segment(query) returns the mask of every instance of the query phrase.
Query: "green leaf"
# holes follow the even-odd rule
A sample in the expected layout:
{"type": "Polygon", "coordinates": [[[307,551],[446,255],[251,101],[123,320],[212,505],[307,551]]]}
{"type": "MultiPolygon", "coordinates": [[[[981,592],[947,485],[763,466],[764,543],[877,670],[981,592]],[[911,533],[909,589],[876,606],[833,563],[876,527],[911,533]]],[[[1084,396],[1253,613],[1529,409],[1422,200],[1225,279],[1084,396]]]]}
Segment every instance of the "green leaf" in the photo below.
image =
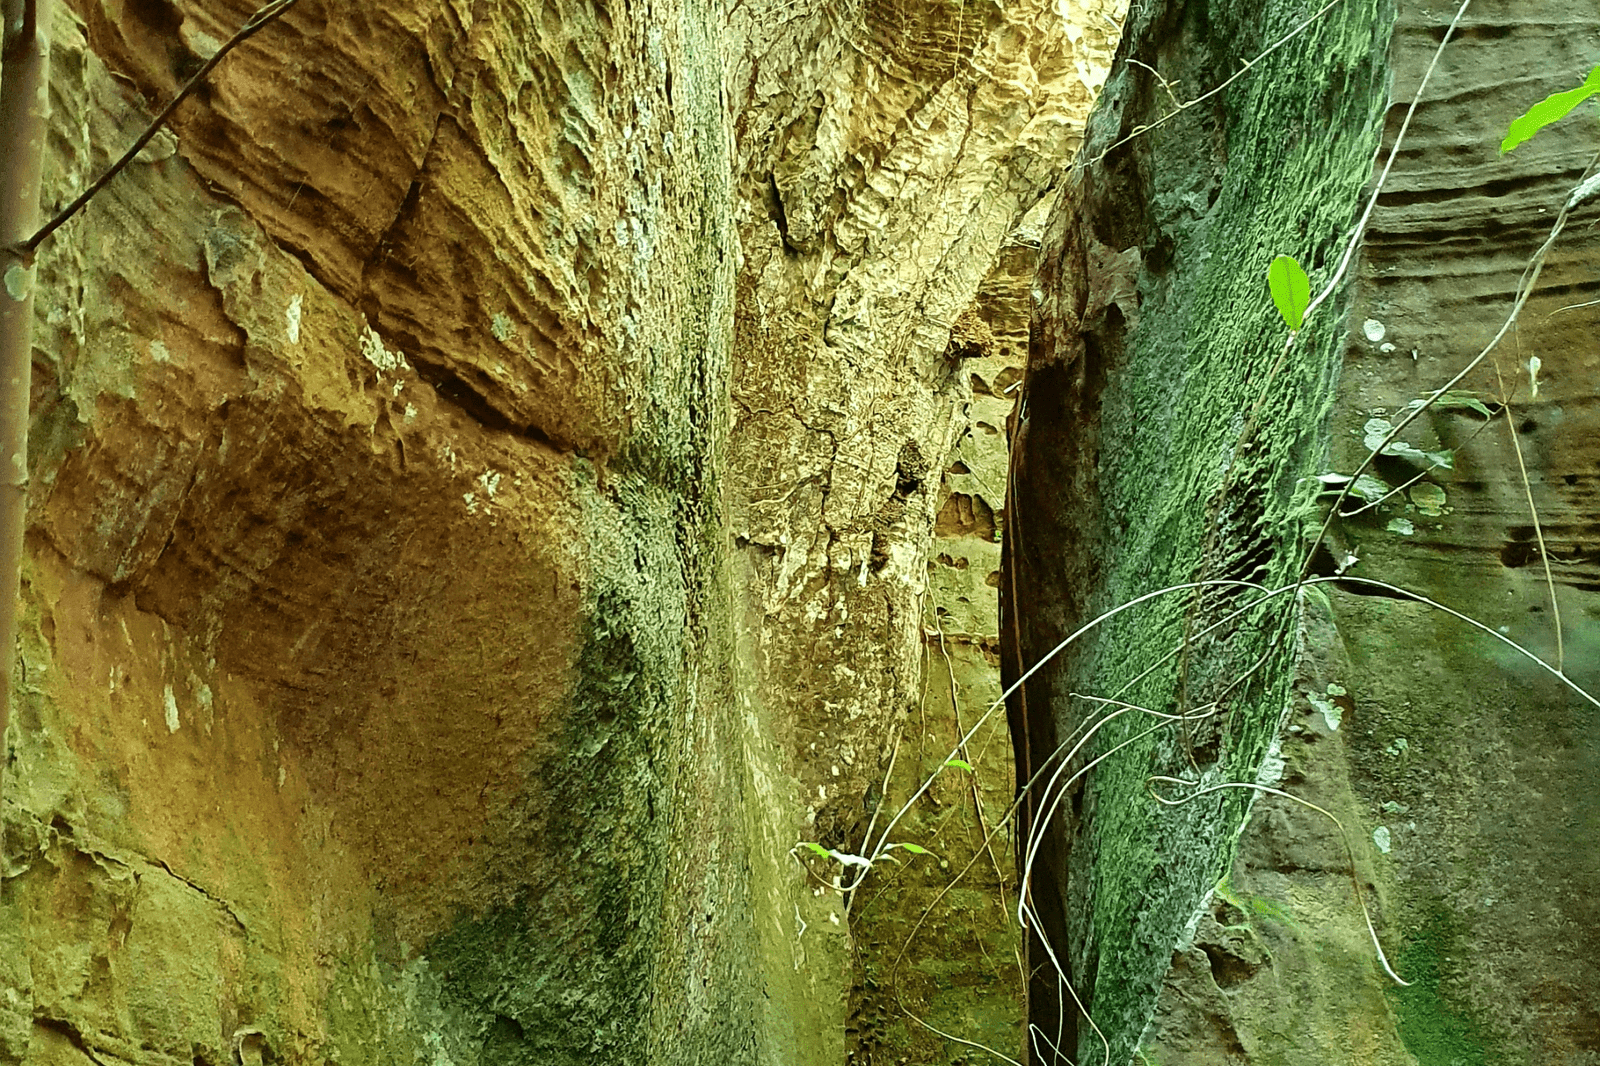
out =
{"type": "Polygon", "coordinates": [[[1378,449],[1394,429],[1393,425],[1385,418],[1371,418],[1365,424],[1363,430],[1363,445],[1370,450],[1378,449]]]}
{"type": "Polygon", "coordinates": [[[828,849],[815,842],[803,842],[803,845],[825,859],[830,857],[830,853],[828,849]]]}
{"type": "Polygon", "coordinates": [[[1288,327],[1292,331],[1298,331],[1303,325],[1304,317],[1310,301],[1310,287],[1308,277],[1295,259],[1287,255],[1278,255],[1269,266],[1269,291],[1276,306],[1288,327]]]}
{"type": "Polygon", "coordinates": [[[1425,468],[1442,467],[1448,469],[1453,467],[1453,453],[1449,451],[1433,452],[1426,452],[1402,441],[1394,441],[1383,448],[1382,454],[1412,461],[1425,468]]]}
{"type": "Polygon", "coordinates": [[[1431,517],[1438,517],[1443,514],[1447,496],[1442,488],[1428,482],[1421,482],[1410,489],[1411,500],[1422,514],[1431,517]]]}
{"type": "Polygon", "coordinates": [[[891,847],[896,846],[903,848],[912,854],[921,855],[932,854],[928,850],[918,845],[910,843],[900,843],[891,845],[891,847]]]}
{"type": "Polygon", "coordinates": [[[959,758],[952,758],[946,761],[946,766],[955,767],[970,772],[975,772],[973,766],[968,762],[959,758]]]}
{"type": "Polygon", "coordinates": [[[1562,119],[1580,104],[1600,91],[1600,66],[1596,66],[1583,84],[1576,88],[1548,96],[1512,122],[1500,146],[1501,154],[1510,151],[1531,138],[1546,126],[1562,119]]]}

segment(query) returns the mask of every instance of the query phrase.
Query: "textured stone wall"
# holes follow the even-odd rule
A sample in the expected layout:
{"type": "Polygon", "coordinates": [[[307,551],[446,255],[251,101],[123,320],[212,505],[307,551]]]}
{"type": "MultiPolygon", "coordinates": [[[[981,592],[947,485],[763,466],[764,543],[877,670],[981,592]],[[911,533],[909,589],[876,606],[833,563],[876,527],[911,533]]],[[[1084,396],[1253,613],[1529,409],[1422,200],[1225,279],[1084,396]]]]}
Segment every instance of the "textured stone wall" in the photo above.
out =
{"type": "Polygon", "coordinates": [[[851,916],[857,949],[857,989],[852,1011],[853,1062],[960,1062],[979,1044],[1015,1057],[1021,1052],[1024,1009],[1018,943],[1013,827],[1008,817],[1014,794],[1010,740],[1003,710],[988,714],[999,696],[998,601],[1007,458],[1005,429],[1024,364],[1040,225],[1049,202],[1041,202],[1015,232],[952,334],[949,351],[972,390],[938,489],[923,622],[920,702],[898,727],[880,817],[887,818],[928,778],[935,779],[925,798],[905,814],[893,838],[925,844],[932,856],[911,858],[862,890],[851,916]],[[952,753],[973,769],[945,766],[952,753]]]}
{"type": "MultiPolygon", "coordinates": [[[[1594,151],[1581,118],[1504,157],[1495,151],[1509,120],[1548,93],[1578,84],[1600,59],[1593,15],[1566,4],[1474,2],[1430,83],[1347,280],[1280,366],[1283,327],[1265,299],[1265,264],[1280,251],[1298,256],[1321,288],[1373,176],[1372,149],[1389,145],[1458,3],[1400,2],[1392,28],[1383,6],[1341,5],[1222,93],[1084,170],[1048,244],[1018,447],[1010,552],[1024,660],[1096,613],[1168,582],[1227,577],[1275,586],[1303,570],[1325,583],[1273,615],[1245,615],[1215,636],[1203,630],[1241,600],[1217,595],[1180,598],[1109,625],[1028,689],[1024,733],[1044,752],[1093,717],[1078,693],[1107,695],[1172,647],[1183,651],[1120,698],[1164,711],[1222,709],[1205,723],[1170,724],[1099,766],[1066,800],[1035,892],[1091,1019],[1066,1035],[1077,1060],[1133,1061],[1152,1063],[1591,1063],[1600,1055],[1600,991],[1594,982],[1594,852],[1595,704],[1492,637],[1516,640],[1594,691],[1593,313],[1593,203],[1554,247],[1516,333],[1459,388],[1472,399],[1430,410],[1371,471],[1398,494],[1317,534],[1330,499],[1313,476],[1354,472],[1377,425],[1443,385],[1483,349],[1510,313],[1517,283],[1594,151]],[[1151,773],[1222,783],[1266,780],[1337,817],[1349,835],[1355,869],[1330,819],[1284,797],[1261,796],[1245,825],[1246,790],[1217,793],[1173,812],[1148,796],[1151,773]],[[1481,620],[1487,633],[1362,578],[1406,587],[1481,620]],[[1383,973],[1351,882],[1359,886],[1399,985],[1383,973]]],[[[1181,99],[1218,82],[1309,13],[1301,6],[1170,3],[1133,22],[1120,63],[1085,141],[1090,152],[1171,108],[1153,67],[1181,99]]],[[[1155,722],[1103,737],[1096,753],[1155,722]]]]}
{"type": "MultiPolygon", "coordinates": [[[[25,615],[6,807],[4,1060],[36,1063],[89,1053],[101,1060],[226,1063],[248,1037],[269,1061],[430,1062],[755,1061],[760,990],[744,807],[724,798],[757,794],[734,718],[716,452],[725,433],[734,248],[729,133],[706,9],[612,10],[595,5],[336,9],[309,3],[231,58],[152,150],[53,241],[43,260],[25,615]]],[[[82,186],[248,11],[239,7],[126,4],[60,11],[50,200],[82,186]]]]}
{"type": "MultiPolygon", "coordinates": [[[[1145,4],[1130,17],[1120,56],[1041,247],[1039,298],[1014,438],[1001,665],[1014,680],[1081,626],[1143,594],[1197,580],[1249,581],[1272,588],[1294,577],[1326,447],[1328,415],[1345,340],[1342,292],[1285,353],[1285,328],[1265,294],[1266,265],[1279,251],[1296,255],[1319,281],[1331,276],[1368,179],[1386,92],[1385,50],[1391,13],[1380,5],[1339,4],[1231,85],[1151,130],[1140,130],[1176,103],[1222,82],[1308,16],[1300,3],[1174,3],[1145,4]]],[[[1294,665],[1292,596],[1248,609],[1253,593],[1238,585],[1167,595],[1114,615],[1035,673],[1010,704],[1020,780],[1043,774],[1026,804],[1024,838],[1040,827],[1030,875],[1038,916],[1029,942],[1031,1061],[1129,1061],[1154,1006],[1173,954],[1200,901],[1224,872],[1250,793],[1231,789],[1173,809],[1157,805],[1146,781],[1153,774],[1181,775],[1208,784],[1255,780],[1276,734],[1294,665]],[[1062,771],[1064,754],[1088,735],[1090,740],[1062,771]]]]}
{"type": "MultiPolygon", "coordinates": [[[[775,841],[782,859],[802,839],[852,854],[864,849],[868,822],[880,802],[885,820],[916,790],[918,762],[905,762],[884,788],[896,736],[904,753],[923,719],[924,630],[943,473],[972,408],[982,407],[961,349],[961,321],[984,312],[982,289],[1025,212],[1039,203],[1078,143],[1082,121],[1109,64],[1124,4],[1108,3],[978,5],[950,3],[839,6],[734,10],[733,29],[753,42],[731,68],[728,82],[741,107],[735,126],[742,179],[739,222],[743,261],[737,292],[728,500],[741,635],[742,705],[775,737],[784,769],[797,782],[802,814],[775,841]]],[[[915,1030],[885,985],[849,1000],[855,972],[890,965],[901,944],[879,928],[863,928],[858,943],[845,936],[880,883],[876,872],[851,903],[826,887],[844,872],[833,862],[807,858],[806,894],[781,930],[801,976],[825,974],[818,989],[842,1023],[849,1012],[857,1061],[896,1061],[913,1052],[900,1036],[879,1047],[868,1032],[877,1017],[903,1035],[915,1030]]],[[[961,1049],[941,1039],[920,1042],[917,1061],[941,1062],[961,1049]]],[[[961,959],[982,958],[983,946],[961,938],[961,959]]],[[[1014,1018],[1015,1003],[1007,996],[995,1013],[1014,1018]]]]}
{"type": "MultiPolygon", "coordinates": [[[[920,684],[922,601],[938,481],[970,386],[946,342],[1023,212],[1042,196],[1073,148],[1115,29],[1115,6],[706,3],[407,4],[357,10],[308,0],[238,51],[141,157],[44,251],[35,362],[31,508],[16,704],[8,734],[0,920],[0,1063],[112,1062],[801,1063],[841,1061],[852,967],[845,909],[790,852],[804,838],[846,842],[920,684]]],[[[85,185],[249,12],[248,5],[106,1],[59,9],[49,202],[85,185]]]]}
{"type": "MultiPolygon", "coordinates": [[[[1502,644],[1434,610],[1354,583],[1335,586],[1307,617],[1308,647],[1283,741],[1286,788],[1336,813],[1356,840],[1357,867],[1384,944],[1407,989],[1378,972],[1337,833],[1324,819],[1276,798],[1261,801],[1229,879],[1168,982],[1146,1052],[1160,1064],[1209,1062],[1227,1045],[1239,1061],[1420,1063],[1600,1063],[1600,988],[1592,961],[1600,947],[1593,891],[1600,855],[1586,843],[1598,831],[1596,707],[1502,644]]],[[[1482,350],[1510,314],[1519,278],[1593,156],[1592,126],[1575,117],[1504,157],[1495,151],[1509,121],[1543,96],[1575,86],[1600,60],[1600,24],[1593,11],[1536,3],[1473,3],[1428,85],[1362,250],[1333,425],[1330,469],[1349,470],[1365,456],[1366,427],[1443,384],[1482,350]]],[[[1539,517],[1559,606],[1567,677],[1592,693],[1599,691],[1597,557],[1595,308],[1563,309],[1594,299],[1596,207],[1589,204],[1555,245],[1514,335],[1462,385],[1496,416],[1454,406],[1429,413],[1402,437],[1417,449],[1455,451],[1450,469],[1433,468],[1393,500],[1336,524],[1318,567],[1325,574],[1353,554],[1349,575],[1386,581],[1440,600],[1557,664],[1556,625],[1528,496],[1539,517]],[[1536,395],[1527,362],[1540,358],[1536,395]]],[[[1386,148],[1457,4],[1403,4],[1388,56],[1394,76],[1386,148]]],[[[1387,455],[1375,473],[1397,487],[1423,474],[1419,464],[1387,455]]]]}

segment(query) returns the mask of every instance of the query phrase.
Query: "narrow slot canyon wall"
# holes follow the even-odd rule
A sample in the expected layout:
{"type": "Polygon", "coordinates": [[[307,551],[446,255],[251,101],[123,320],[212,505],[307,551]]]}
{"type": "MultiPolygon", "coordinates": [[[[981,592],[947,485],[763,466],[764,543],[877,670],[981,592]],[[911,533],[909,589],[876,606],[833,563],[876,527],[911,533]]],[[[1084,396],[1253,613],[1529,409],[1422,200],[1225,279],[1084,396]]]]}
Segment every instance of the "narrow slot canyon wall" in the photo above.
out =
{"type": "Polygon", "coordinates": [[[939,1063],[968,1061],[978,1052],[943,1033],[1017,1057],[1023,1042],[1023,1009],[1013,832],[1008,817],[1015,791],[1010,737],[1003,708],[988,714],[999,697],[998,602],[1007,459],[1007,426],[1024,363],[1041,224],[1050,201],[1041,201],[1012,236],[952,334],[949,351],[972,392],[939,483],[923,617],[920,701],[898,724],[889,753],[894,757],[876,833],[925,780],[933,779],[926,796],[909,810],[889,839],[916,843],[932,852],[929,856],[905,855],[858,891],[851,913],[857,980],[849,1027],[852,1063],[939,1063]],[[952,755],[973,768],[946,767],[952,755]]]}
{"type": "MultiPolygon", "coordinates": [[[[1483,349],[1510,314],[1519,278],[1593,156],[1592,121],[1563,122],[1507,156],[1496,151],[1509,121],[1545,95],[1577,85],[1600,60],[1600,21],[1572,5],[1475,0],[1435,72],[1349,273],[1282,363],[1284,326],[1266,297],[1265,268],[1276,253],[1294,254],[1322,288],[1405,112],[1459,3],[1339,4],[1228,88],[1073,175],[1040,255],[1042,296],[1021,403],[1007,549],[1005,667],[1034,661],[1074,627],[1147,590],[1202,578],[1291,583],[1307,558],[1317,587],[1207,629],[1247,602],[1242,591],[1174,595],[1117,616],[1043,672],[1013,705],[1037,766],[1056,744],[1100,716],[1085,694],[1208,718],[1164,726],[1130,713],[1105,727],[1089,754],[1134,740],[1071,787],[1046,834],[1033,888],[1043,923],[1094,1023],[1086,1022],[1048,971],[1032,985],[1032,1019],[1045,1038],[1032,1060],[1153,1063],[1582,1064],[1600,1062],[1596,920],[1597,706],[1493,638],[1498,633],[1558,663],[1546,557],[1560,612],[1567,678],[1596,691],[1597,377],[1594,202],[1582,205],[1553,249],[1514,335],[1457,388],[1471,397],[1430,409],[1370,471],[1397,494],[1318,533],[1330,501],[1318,476],[1352,472],[1408,405],[1440,388],[1483,349]],[[1288,799],[1231,788],[1172,809],[1151,798],[1150,775],[1274,785],[1331,813],[1349,832],[1359,883],[1387,958],[1409,986],[1384,976],[1359,906],[1338,828],[1288,799]],[[1362,579],[1409,588],[1481,621],[1487,633],[1362,579]]],[[[1302,4],[1169,1],[1138,9],[1085,140],[1086,158],[1171,109],[1162,78],[1184,99],[1223,80],[1310,14],[1302,4]]]]}
{"type": "MultiPolygon", "coordinates": [[[[1058,181],[1116,40],[1118,4],[495,3],[351,9],[308,0],[223,62],[206,89],[40,256],[29,529],[15,703],[7,736],[0,903],[0,1063],[432,1063],[834,1063],[844,1061],[857,965],[841,899],[791,853],[802,839],[858,848],[891,741],[921,705],[930,541],[974,388],[960,327],[1026,212],[1058,181]]],[[[249,5],[87,0],[56,7],[48,204],[82,188],[249,13],[249,5]]]]}

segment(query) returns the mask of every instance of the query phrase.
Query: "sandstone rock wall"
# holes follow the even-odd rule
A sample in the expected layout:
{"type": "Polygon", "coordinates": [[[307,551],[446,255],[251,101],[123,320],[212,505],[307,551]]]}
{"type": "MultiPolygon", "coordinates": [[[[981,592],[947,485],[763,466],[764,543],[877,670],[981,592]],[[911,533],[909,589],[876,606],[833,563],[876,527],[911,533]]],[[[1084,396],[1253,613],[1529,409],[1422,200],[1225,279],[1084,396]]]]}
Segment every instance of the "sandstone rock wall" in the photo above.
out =
{"type": "MultiPolygon", "coordinates": [[[[1041,198],[1071,150],[1115,28],[1115,7],[680,2],[335,6],[308,0],[222,64],[207,90],[43,255],[34,381],[33,490],[16,708],[8,734],[0,931],[0,1062],[683,1063],[840,1062],[850,969],[844,908],[790,853],[801,838],[846,842],[882,765],[885,737],[918,696],[925,566],[939,480],[970,387],[946,341],[1024,210],[1041,198]]],[[[250,12],[244,5],[104,1],[57,11],[50,203],[83,186],[250,12]]]]}
{"type": "Polygon", "coordinates": [[[972,391],[939,485],[923,622],[920,702],[898,725],[880,818],[889,818],[925,779],[934,779],[928,794],[901,819],[893,838],[925,845],[933,854],[907,858],[888,875],[863,889],[851,914],[856,943],[857,985],[850,1026],[855,1062],[950,1062],[973,1054],[975,1043],[1014,1057],[1022,1052],[1023,1007],[1011,810],[1014,791],[1010,738],[1003,710],[990,712],[999,696],[998,613],[1000,546],[1005,523],[1006,427],[1024,362],[1039,234],[1047,200],[1032,211],[1007,244],[971,308],[956,322],[949,348],[972,391]],[[951,755],[973,767],[947,766],[951,755]]]}
{"type": "MultiPolygon", "coordinates": [[[[851,854],[864,850],[868,825],[882,804],[877,832],[940,761],[899,763],[886,789],[889,756],[922,722],[928,567],[949,456],[988,397],[976,396],[960,323],[993,313],[983,288],[1025,212],[1040,201],[1077,143],[1082,120],[1107,68],[1125,4],[890,4],[762,14],[738,8],[733,26],[753,43],[728,76],[739,110],[741,273],[737,292],[729,508],[748,712],[775,736],[785,769],[798,783],[802,818],[774,841],[783,856],[802,839],[851,854]]],[[[913,1029],[885,984],[847,1000],[855,972],[893,964],[882,952],[893,937],[868,927],[855,945],[838,935],[859,921],[829,884],[844,872],[831,862],[808,859],[807,894],[784,931],[803,926],[795,965],[835,980],[829,1010],[851,1014],[856,1061],[946,1061],[957,1044],[903,1039],[913,1029]],[[873,1042],[873,1017],[897,1028],[887,1045],[873,1042]]],[[[875,874],[856,895],[856,907],[882,888],[875,874]]],[[[982,957],[983,946],[961,938],[961,958],[982,957]]],[[[993,1013],[1013,1019],[1016,1003],[1007,996],[993,1013]]]]}
{"type": "MultiPolygon", "coordinates": [[[[1582,843],[1598,830],[1596,706],[1499,642],[1435,610],[1352,582],[1335,586],[1306,622],[1311,641],[1284,736],[1285,787],[1339,815],[1356,839],[1359,873],[1403,989],[1377,971],[1337,835],[1326,822],[1278,799],[1265,800],[1241,841],[1239,860],[1168,987],[1147,1050],[1161,1064],[1208,1061],[1226,1043],[1242,1061],[1322,1062],[1329,1054],[1369,1062],[1583,1064],[1600,1061],[1600,989],[1593,965],[1600,926],[1592,891],[1600,853],[1582,843]]],[[[1371,419],[1388,419],[1445,382],[1481,351],[1509,316],[1519,279],[1594,153],[1583,121],[1562,123],[1504,157],[1495,150],[1510,120],[1545,95],[1575,86],[1598,61],[1596,15],[1557,4],[1472,4],[1428,85],[1363,247],[1333,427],[1330,469],[1355,469],[1371,419]]],[[[1514,335],[1461,386],[1496,415],[1491,421],[1470,407],[1441,407],[1401,438],[1418,449],[1454,451],[1451,468],[1427,470],[1399,455],[1380,458],[1376,474],[1405,492],[1335,526],[1319,567],[1325,574],[1353,554],[1349,576],[1383,580],[1437,599],[1557,665],[1556,623],[1532,514],[1537,511],[1559,607],[1566,676],[1597,694],[1595,428],[1597,393],[1593,306],[1561,310],[1592,299],[1597,250],[1590,203],[1556,243],[1514,335]]],[[[1403,4],[1388,58],[1395,75],[1385,142],[1390,144],[1455,7],[1403,4]]]]}
{"type": "MultiPolygon", "coordinates": [[[[199,105],[53,243],[43,263],[25,627],[7,799],[7,1059],[35,1063],[83,1052],[128,1061],[227,1062],[247,1035],[270,1061],[738,1061],[756,1056],[757,957],[749,921],[753,887],[739,860],[705,862],[713,845],[744,855],[744,812],[722,798],[755,789],[735,727],[718,495],[734,254],[728,137],[707,13],[505,6],[347,11],[308,5],[225,63],[199,105]]],[[[81,186],[248,12],[236,7],[86,6],[59,14],[52,201],[81,186]]]]}
{"type": "Polygon", "coordinates": [[[1020,777],[1042,776],[1025,809],[1024,838],[1040,833],[1029,875],[1038,916],[1029,942],[1031,1062],[1129,1061],[1159,993],[1174,950],[1202,899],[1224,872],[1250,793],[1231,788],[1173,808],[1155,803],[1149,776],[1185,777],[1204,786],[1255,781],[1274,739],[1293,673],[1292,595],[1254,605],[1250,586],[1212,584],[1126,606],[1145,594],[1197,581],[1254,583],[1268,589],[1294,579],[1326,449],[1326,420],[1344,346],[1343,291],[1286,351],[1284,325],[1265,295],[1265,269],[1275,253],[1293,253],[1320,282],[1331,277],[1369,176],[1388,79],[1382,59],[1392,13],[1381,5],[1335,5],[1231,84],[1157,125],[1152,120],[1227,79],[1309,17],[1300,3],[1171,3],[1145,4],[1134,13],[1075,171],[1045,233],[1028,367],[1017,414],[1002,626],[1002,664],[1009,680],[1044,662],[1010,704],[1020,777]],[[1117,611],[1055,657],[1045,658],[1079,628],[1117,611]]]}

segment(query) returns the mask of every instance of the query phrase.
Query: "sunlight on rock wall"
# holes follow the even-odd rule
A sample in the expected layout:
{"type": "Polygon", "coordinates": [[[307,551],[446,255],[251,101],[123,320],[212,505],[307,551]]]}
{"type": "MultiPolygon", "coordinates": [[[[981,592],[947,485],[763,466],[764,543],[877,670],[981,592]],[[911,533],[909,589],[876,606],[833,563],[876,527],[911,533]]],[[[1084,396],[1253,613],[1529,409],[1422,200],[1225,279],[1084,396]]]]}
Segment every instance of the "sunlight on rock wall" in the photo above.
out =
{"type": "MultiPolygon", "coordinates": [[[[1019,220],[1059,175],[1105,67],[1120,11],[1023,4],[732,4],[496,3],[297,8],[229,57],[153,145],[43,251],[34,385],[31,505],[17,704],[8,734],[0,931],[0,1062],[299,1063],[834,1063],[843,1060],[852,968],[843,908],[790,853],[802,838],[847,841],[883,768],[887,731],[919,696],[926,559],[940,481],[970,388],[946,342],[1019,220]]],[[[250,12],[248,3],[63,6],[57,19],[50,202],[83,186],[250,12]]]]}

